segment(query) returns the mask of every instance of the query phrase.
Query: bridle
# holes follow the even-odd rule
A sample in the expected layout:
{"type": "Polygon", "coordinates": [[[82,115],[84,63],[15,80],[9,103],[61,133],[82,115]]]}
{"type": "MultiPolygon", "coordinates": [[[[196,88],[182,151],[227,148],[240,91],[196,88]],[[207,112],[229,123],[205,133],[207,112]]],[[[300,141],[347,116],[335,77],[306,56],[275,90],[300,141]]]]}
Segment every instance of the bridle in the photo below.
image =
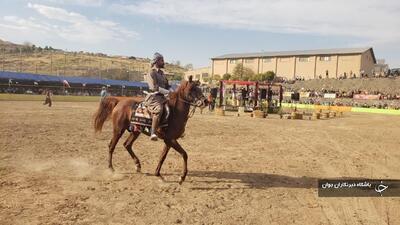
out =
{"type": "MultiPolygon", "coordinates": [[[[179,96],[177,98],[178,100],[187,104],[194,107],[192,109],[190,112],[189,111],[188,118],[191,118],[194,114],[197,107],[199,107],[198,104],[188,101],[184,99],[179,96]]],[[[199,100],[194,101],[197,102],[201,100],[199,100]]]]}
{"type": "Polygon", "coordinates": [[[202,100],[195,98],[194,97],[194,101],[188,101],[184,99],[181,95],[182,94],[177,94],[176,98],[177,100],[175,101],[179,101],[178,100],[182,102],[191,106],[193,106],[192,110],[189,112],[188,117],[189,118],[191,118],[194,114],[197,107],[201,107],[200,106],[198,103],[202,100]]]}

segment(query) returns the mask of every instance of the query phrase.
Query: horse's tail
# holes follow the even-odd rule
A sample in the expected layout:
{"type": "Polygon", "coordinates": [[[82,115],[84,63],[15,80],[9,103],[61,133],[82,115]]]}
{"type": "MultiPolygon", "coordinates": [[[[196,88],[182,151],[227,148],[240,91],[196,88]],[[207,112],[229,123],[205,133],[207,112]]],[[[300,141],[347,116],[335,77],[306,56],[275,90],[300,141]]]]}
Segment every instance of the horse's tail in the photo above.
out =
{"type": "Polygon", "coordinates": [[[108,96],[101,100],[100,104],[97,111],[94,116],[94,128],[95,132],[101,132],[104,122],[110,117],[115,106],[118,104],[119,100],[119,99],[116,98],[111,96],[108,96]]]}

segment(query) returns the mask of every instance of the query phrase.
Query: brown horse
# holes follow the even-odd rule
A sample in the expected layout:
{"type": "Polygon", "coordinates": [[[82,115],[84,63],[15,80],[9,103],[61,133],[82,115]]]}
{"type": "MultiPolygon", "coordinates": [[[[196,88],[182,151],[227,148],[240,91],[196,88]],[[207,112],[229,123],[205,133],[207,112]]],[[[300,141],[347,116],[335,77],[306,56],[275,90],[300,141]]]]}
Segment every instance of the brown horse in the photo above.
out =
{"type": "MultiPolygon", "coordinates": [[[[156,133],[159,138],[163,139],[165,144],[154,175],[161,178],[160,171],[163,163],[171,147],[181,154],[183,158],[183,173],[180,179],[179,185],[184,181],[187,174],[187,161],[188,157],[186,152],[176,140],[181,137],[185,130],[186,123],[189,117],[190,106],[199,107],[205,107],[208,103],[205,97],[198,86],[199,82],[193,81],[190,76],[189,81],[183,81],[176,92],[172,92],[167,103],[170,108],[170,115],[168,121],[168,127],[164,129],[158,129],[156,133]]],[[[113,136],[109,144],[109,167],[113,172],[112,157],[115,147],[123,133],[129,128],[132,111],[132,106],[145,100],[141,97],[113,97],[109,96],[102,100],[95,115],[94,124],[94,128],[96,132],[100,132],[105,121],[111,117],[113,125],[113,136]]],[[[140,136],[140,131],[132,131],[127,139],[124,143],[124,146],[136,164],[136,169],[139,173],[141,169],[141,164],[138,158],[132,150],[132,143],[140,136]]]]}

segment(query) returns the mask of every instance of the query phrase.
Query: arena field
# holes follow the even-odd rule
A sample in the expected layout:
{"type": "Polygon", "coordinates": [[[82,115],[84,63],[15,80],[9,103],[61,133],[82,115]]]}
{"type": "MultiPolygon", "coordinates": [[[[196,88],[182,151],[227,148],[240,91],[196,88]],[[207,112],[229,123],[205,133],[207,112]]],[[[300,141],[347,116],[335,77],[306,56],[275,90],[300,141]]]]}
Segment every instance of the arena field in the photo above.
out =
{"type": "Polygon", "coordinates": [[[352,224],[391,225],[400,224],[400,198],[321,198],[317,196],[317,178],[336,178],[340,177],[388,179],[400,179],[400,119],[396,116],[346,113],[342,118],[314,121],[282,120],[274,116],[263,119],[232,116],[218,117],[213,114],[196,114],[187,124],[186,135],[180,142],[189,154],[189,172],[186,182],[181,186],[177,183],[181,172],[182,160],[179,154],[171,149],[162,171],[167,181],[163,183],[153,175],[162,147],[162,142],[149,142],[147,136],[141,136],[134,146],[134,150],[142,162],[142,173],[136,173],[133,161],[120,142],[114,154],[114,165],[116,172],[112,173],[107,170],[107,147],[111,132],[111,124],[107,122],[102,134],[94,134],[91,122],[98,103],[94,102],[57,102],[50,108],[37,101],[0,101],[0,224],[331,224],[336,225],[352,224]]]}

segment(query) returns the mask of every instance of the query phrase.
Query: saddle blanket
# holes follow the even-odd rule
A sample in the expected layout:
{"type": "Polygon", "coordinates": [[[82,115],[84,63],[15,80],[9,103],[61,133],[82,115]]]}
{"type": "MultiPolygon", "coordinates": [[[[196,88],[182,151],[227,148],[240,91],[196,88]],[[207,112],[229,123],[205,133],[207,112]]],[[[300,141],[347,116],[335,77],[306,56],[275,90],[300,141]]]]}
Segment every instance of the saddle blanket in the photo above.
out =
{"type": "MultiPolygon", "coordinates": [[[[141,103],[135,106],[138,106],[135,108],[133,108],[133,111],[131,119],[131,124],[148,127],[151,127],[152,123],[152,119],[151,114],[148,110],[147,107],[144,106],[144,103],[141,103]]],[[[159,127],[167,127],[168,125],[168,121],[166,117],[165,119],[165,109],[164,112],[161,118],[161,121],[159,127]]]]}

